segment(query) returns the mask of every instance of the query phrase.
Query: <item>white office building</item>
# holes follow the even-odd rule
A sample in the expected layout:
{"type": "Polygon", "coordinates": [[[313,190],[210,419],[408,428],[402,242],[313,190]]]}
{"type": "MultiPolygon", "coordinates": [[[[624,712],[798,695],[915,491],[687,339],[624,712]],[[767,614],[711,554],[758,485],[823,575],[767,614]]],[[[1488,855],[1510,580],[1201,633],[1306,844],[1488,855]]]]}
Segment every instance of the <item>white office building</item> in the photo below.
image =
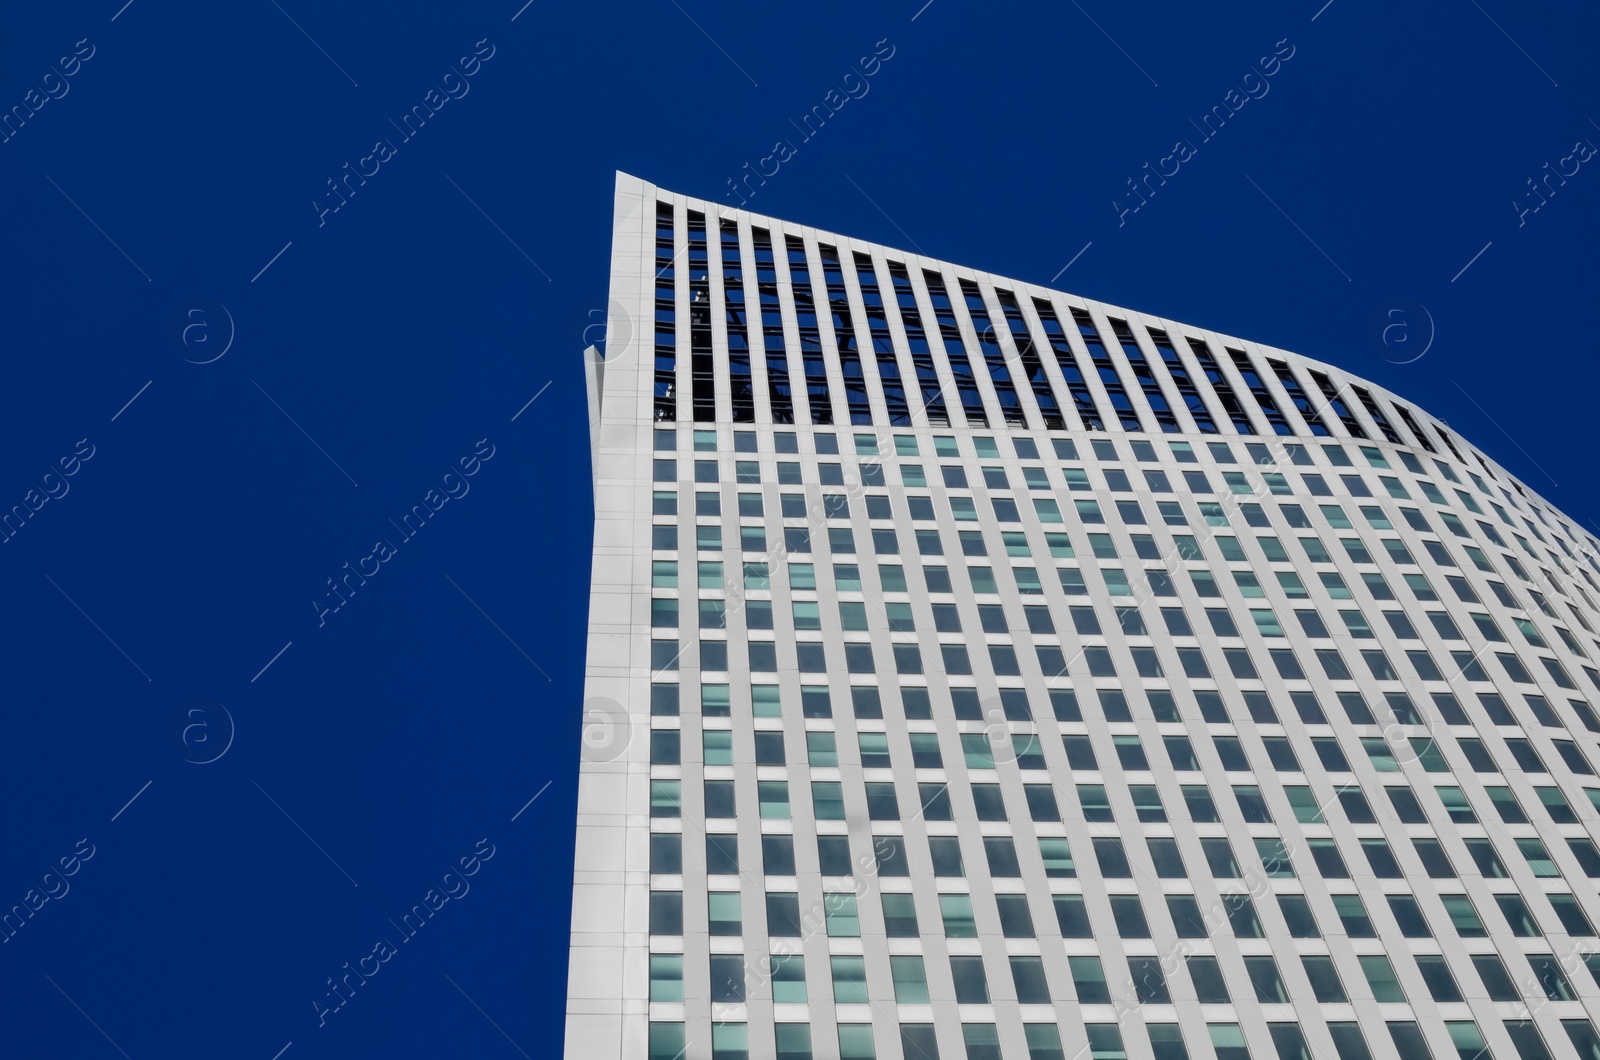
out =
{"type": "Polygon", "coordinates": [[[1596,540],[1455,432],[1402,398],[1331,365],[1234,337],[662,190],[618,174],[607,346],[588,361],[596,522],[565,1047],[568,1058],[927,1060],[1600,1060],[1600,848],[1600,567],[1596,540]]]}

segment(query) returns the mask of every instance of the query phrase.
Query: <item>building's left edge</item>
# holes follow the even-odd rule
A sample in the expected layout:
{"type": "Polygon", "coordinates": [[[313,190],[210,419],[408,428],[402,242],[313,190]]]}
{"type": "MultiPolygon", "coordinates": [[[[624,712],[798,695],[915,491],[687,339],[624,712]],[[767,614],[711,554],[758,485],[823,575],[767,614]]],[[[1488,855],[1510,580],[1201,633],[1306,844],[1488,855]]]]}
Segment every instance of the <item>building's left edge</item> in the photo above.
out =
{"type": "Polygon", "coordinates": [[[650,479],[652,296],[654,186],[619,171],[616,184],[607,338],[604,359],[593,352],[586,360],[595,517],[581,762],[579,775],[565,1048],[567,1058],[645,1056],[648,1031],[648,967],[649,655],[648,632],[650,512],[644,500],[650,479]]]}

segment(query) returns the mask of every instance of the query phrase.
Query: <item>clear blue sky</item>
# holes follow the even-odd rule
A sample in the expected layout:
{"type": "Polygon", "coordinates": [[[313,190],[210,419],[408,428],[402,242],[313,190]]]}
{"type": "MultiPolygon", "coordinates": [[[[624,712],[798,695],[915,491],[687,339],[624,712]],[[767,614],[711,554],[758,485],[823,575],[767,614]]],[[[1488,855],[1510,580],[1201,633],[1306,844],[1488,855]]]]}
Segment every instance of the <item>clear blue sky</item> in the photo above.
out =
{"type": "Polygon", "coordinates": [[[0,910],[21,902],[64,857],[75,874],[0,951],[8,1043],[18,1055],[214,1057],[397,1055],[549,1056],[561,1032],[590,522],[581,346],[606,297],[613,171],[713,199],[749,164],[777,169],[748,208],[1217,329],[1325,359],[1392,388],[1449,423],[1593,530],[1594,258],[1600,167],[1577,142],[1600,143],[1591,11],[1502,0],[1393,6],[1353,0],[1131,7],[1102,0],[1000,7],[947,0],[774,6],[706,0],[562,6],[545,0],[361,3],[69,0],[0,14],[0,104],[31,115],[0,144],[0,186],[7,208],[0,328],[0,506],[57,492],[0,551],[6,738],[0,742],[0,910]],[[382,939],[466,857],[471,883],[320,1025],[313,1001],[382,939]],[[433,489],[458,493],[385,560],[367,557],[433,489]],[[378,571],[336,612],[325,583],[347,564],[378,571]],[[407,140],[393,124],[430,97],[441,108],[407,140]],[[807,140],[795,124],[830,95],[839,110],[807,140]],[[369,175],[341,205],[326,186],[348,166],[369,175]],[[1135,213],[1126,182],[1171,173],[1135,213]],[[1218,105],[1230,116],[1207,140],[1197,125],[1218,105]],[[466,457],[476,474],[444,479],[466,457]]]}

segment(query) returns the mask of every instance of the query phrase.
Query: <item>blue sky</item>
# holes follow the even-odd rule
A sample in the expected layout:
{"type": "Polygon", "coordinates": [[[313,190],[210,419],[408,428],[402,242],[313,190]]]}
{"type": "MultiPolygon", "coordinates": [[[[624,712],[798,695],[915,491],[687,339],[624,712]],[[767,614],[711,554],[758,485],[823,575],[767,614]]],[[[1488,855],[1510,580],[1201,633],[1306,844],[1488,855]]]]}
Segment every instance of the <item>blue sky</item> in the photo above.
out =
{"type": "Polygon", "coordinates": [[[0,14],[1,105],[25,108],[0,149],[7,213],[0,383],[0,487],[8,507],[36,489],[57,492],[0,551],[9,623],[0,669],[9,707],[0,766],[0,908],[66,883],[0,951],[13,1045],[74,1056],[547,1055],[560,1037],[591,514],[580,349],[606,298],[613,172],[620,168],[671,189],[723,201],[747,164],[772,172],[748,208],[1297,350],[1366,376],[1435,413],[1593,531],[1587,433],[1597,378],[1591,324],[1600,197],[1593,14],[1553,4],[1309,2],[1132,8],[1096,0],[998,9],[948,0],[785,7],[693,0],[591,5],[257,2],[68,1],[0,14]],[[327,986],[385,940],[396,951],[335,1010],[327,986]],[[348,565],[376,573],[334,612],[326,583],[348,565]],[[432,491],[449,496],[419,530],[388,529],[432,491]],[[395,923],[433,890],[437,914],[407,942],[395,923]],[[350,196],[328,193],[349,167],[366,174],[350,196]],[[398,128],[416,105],[438,109],[421,128],[398,128]],[[806,138],[798,123],[820,105],[830,116],[806,138]]]}

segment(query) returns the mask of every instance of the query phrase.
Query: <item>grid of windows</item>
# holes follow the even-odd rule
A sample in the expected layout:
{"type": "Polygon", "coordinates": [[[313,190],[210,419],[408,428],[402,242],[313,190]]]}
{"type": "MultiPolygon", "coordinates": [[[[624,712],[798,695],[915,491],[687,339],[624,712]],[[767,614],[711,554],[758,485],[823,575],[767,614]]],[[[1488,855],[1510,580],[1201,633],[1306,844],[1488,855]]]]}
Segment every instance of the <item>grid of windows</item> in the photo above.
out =
{"type": "MultiPolygon", "coordinates": [[[[757,251],[778,232],[791,249],[789,286],[772,282],[780,357],[787,325],[809,340],[792,279],[816,249],[835,326],[807,424],[779,414],[770,333],[753,422],[725,414],[690,424],[661,414],[663,318],[656,316],[654,377],[607,359],[597,449],[597,536],[588,692],[605,724],[584,736],[567,1052],[678,1057],[1075,1057],[1248,1060],[1450,1055],[1542,1060],[1600,1057],[1589,1010],[1600,1003],[1600,736],[1596,541],[1463,443],[1408,409],[1326,366],[1016,284],[768,220],[735,214],[757,251]],[[901,362],[915,368],[921,408],[889,396],[901,362]],[[827,378],[842,379],[850,423],[830,420],[827,378]],[[946,348],[930,352],[921,321],[931,311],[946,348]],[[959,421],[938,396],[941,376],[956,386],[959,421]],[[885,314],[877,277],[891,277],[898,312],[885,314]]],[[[634,183],[658,224],[692,226],[697,204],[634,183]]],[[[725,227],[721,294],[734,322],[725,227]]],[[[713,383],[739,393],[731,355],[713,383]]]]}

